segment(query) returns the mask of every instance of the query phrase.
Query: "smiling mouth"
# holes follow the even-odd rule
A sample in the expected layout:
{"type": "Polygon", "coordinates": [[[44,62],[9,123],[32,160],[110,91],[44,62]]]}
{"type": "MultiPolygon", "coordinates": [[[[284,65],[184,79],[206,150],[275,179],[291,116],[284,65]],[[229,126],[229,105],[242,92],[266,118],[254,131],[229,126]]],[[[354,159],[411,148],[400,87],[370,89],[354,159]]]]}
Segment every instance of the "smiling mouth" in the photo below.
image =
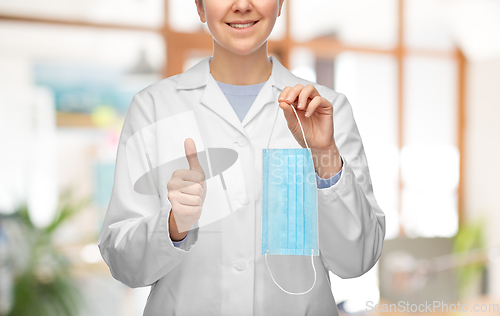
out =
{"type": "Polygon", "coordinates": [[[244,24],[240,24],[226,23],[228,26],[235,28],[246,28],[254,25],[259,21],[254,21],[254,22],[244,24]]]}

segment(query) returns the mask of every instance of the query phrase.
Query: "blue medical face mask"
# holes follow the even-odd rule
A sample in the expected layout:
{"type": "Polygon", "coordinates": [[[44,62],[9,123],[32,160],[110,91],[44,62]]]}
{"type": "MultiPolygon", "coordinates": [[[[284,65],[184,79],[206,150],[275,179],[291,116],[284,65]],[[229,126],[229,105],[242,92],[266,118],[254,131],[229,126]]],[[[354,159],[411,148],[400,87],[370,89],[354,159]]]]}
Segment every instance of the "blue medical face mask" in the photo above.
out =
{"type": "Polygon", "coordinates": [[[318,242],[317,189],[315,171],[311,151],[309,147],[299,118],[293,106],[292,107],[302,131],[303,138],[307,148],[295,149],[269,149],[269,142],[266,149],[263,149],[263,189],[262,212],[262,253],[265,257],[267,267],[274,282],[280,289],[289,294],[296,295],[306,294],[313,288],[316,282],[316,273],[313,262],[313,255],[319,256],[318,242]],[[267,255],[310,255],[314,273],[314,282],[309,290],[299,293],[288,292],[275,282],[267,261],[267,255]]]}

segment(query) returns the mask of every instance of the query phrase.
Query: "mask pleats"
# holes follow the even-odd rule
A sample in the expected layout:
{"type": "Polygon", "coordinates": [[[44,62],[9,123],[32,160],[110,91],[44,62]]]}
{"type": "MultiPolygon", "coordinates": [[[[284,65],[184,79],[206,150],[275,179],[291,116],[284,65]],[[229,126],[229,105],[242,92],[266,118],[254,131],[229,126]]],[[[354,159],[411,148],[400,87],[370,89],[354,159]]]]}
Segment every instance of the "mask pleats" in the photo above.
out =
{"type": "Polygon", "coordinates": [[[263,183],[262,211],[262,250],[264,251],[270,248],[268,241],[270,240],[269,231],[269,217],[268,219],[269,211],[269,204],[271,200],[268,194],[269,190],[269,183],[270,178],[269,165],[269,153],[264,150],[263,153],[263,175],[262,179],[263,183]]]}
{"type": "Polygon", "coordinates": [[[304,205],[305,225],[305,229],[308,233],[307,237],[305,240],[305,245],[304,249],[308,250],[313,249],[317,252],[318,247],[317,228],[317,191],[315,174],[314,167],[311,156],[307,155],[304,159],[306,159],[305,168],[311,169],[313,170],[304,170],[304,173],[309,176],[304,180],[309,184],[304,186],[305,188],[304,201],[307,201],[307,205],[304,205]]]}
{"type": "Polygon", "coordinates": [[[315,173],[311,155],[308,149],[270,149],[268,152],[264,151],[263,158],[263,188],[262,239],[262,247],[263,255],[268,249],[271,254],[296,255],[310,255],[313,248],[315,255],[318,255],[317,206],[317,190],[315,173]]]}
{"type": "Polygon", "coordinates": [[[278,242],[269,246],[276,251],[281,254],[286,254],[287,245],[287,240],[288,222],[287,218],[288,180],[288,162],[287,155],[284,155],[283,159],[279,159],[282,155],[279,150],[273,150],[271,157],[271,178],[269,182],[272,186],[270,191],[274,196],[270,197],[269,218],[269,222],[273,223],[273,228],[269,233],[271,236],[271,240],[278,242]]]}
{"type": "Polygon", "coordinates": [[[293,149],[288,149],[288,155],[287,153],[288,161],[288,195],[287,199],[288,203],[288,225],[287,229],[288,235],[288,243],[287,247],[288,251],[288,254],[295,254],[296,236],[296,206],[295,202],[296,190],[295,180],[296,164],[296,157],[293,149]]]}
{"type": "Polygon", "coordinates": [[[297,218],[296,233],[297,238],[296,247],[298,255],[303,255],[304,244],[305,238],[305,233],[304,202],[304,180],[305,182],[304,173],[304,157],[302,153],[298,153],[297,158],[297,178],[298,182],[296,195],[294,199],[297,206],[297,210],[296,214],[297,218]]]}

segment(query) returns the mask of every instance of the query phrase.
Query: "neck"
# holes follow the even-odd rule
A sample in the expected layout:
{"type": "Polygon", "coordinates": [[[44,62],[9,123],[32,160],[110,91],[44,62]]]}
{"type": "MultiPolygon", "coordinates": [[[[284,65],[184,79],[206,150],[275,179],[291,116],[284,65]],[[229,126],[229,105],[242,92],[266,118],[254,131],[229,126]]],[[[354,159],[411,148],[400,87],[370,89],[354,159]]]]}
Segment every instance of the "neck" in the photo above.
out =
{"type": "Polygon", "coordinates": [[[216,80],[224,83],[236,85],[251,85],[261,83],[267,81],[271,75],[272,71],[272,64],[267,55],[267,41],[259,49],[252,53],[247,55],[242,55],[236,54],[227,50],[222,47],[214,40],[214,51],[213,56],[210,62],[210,72],[214,78],[216,80]]]}

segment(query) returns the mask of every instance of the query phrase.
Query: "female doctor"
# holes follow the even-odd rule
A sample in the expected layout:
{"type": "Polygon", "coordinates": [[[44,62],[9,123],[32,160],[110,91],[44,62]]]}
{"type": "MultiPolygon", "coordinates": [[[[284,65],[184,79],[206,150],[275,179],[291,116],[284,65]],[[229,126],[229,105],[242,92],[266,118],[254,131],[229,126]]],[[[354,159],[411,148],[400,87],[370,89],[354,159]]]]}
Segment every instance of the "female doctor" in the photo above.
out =
{"type": "Polygon", "coordinates": [[[363,146],[350,105],[345,96],[328,88],[295,76],[274,58],[267,55],[267,41],[285,0],[195,0],[201,21],[207,24],[213,38],[213,56],[205,59],[181,74],[167,78],[142,90],[134,96],[125,119],[118,147],[113,191],[99,240],[100,251],[114,278],[132,288],[152,286],[143,315],[302,315],[339,315],[331,290],[328,270],[342,278],[358,277],[370,270],[380,257],[385,233],[385,218],[375,199],[363,146]],[[267,148],[310,148],[317,182],[317,231],[305,231],[318,234],[319,255],[303,256],[286,255],[268,256],[262,254],[263,150],[267,148]],[[226,150],[221,161],[237,159],[220,168],[210,167],[218,162],[205,153],[211,149],[226,150]]]}

